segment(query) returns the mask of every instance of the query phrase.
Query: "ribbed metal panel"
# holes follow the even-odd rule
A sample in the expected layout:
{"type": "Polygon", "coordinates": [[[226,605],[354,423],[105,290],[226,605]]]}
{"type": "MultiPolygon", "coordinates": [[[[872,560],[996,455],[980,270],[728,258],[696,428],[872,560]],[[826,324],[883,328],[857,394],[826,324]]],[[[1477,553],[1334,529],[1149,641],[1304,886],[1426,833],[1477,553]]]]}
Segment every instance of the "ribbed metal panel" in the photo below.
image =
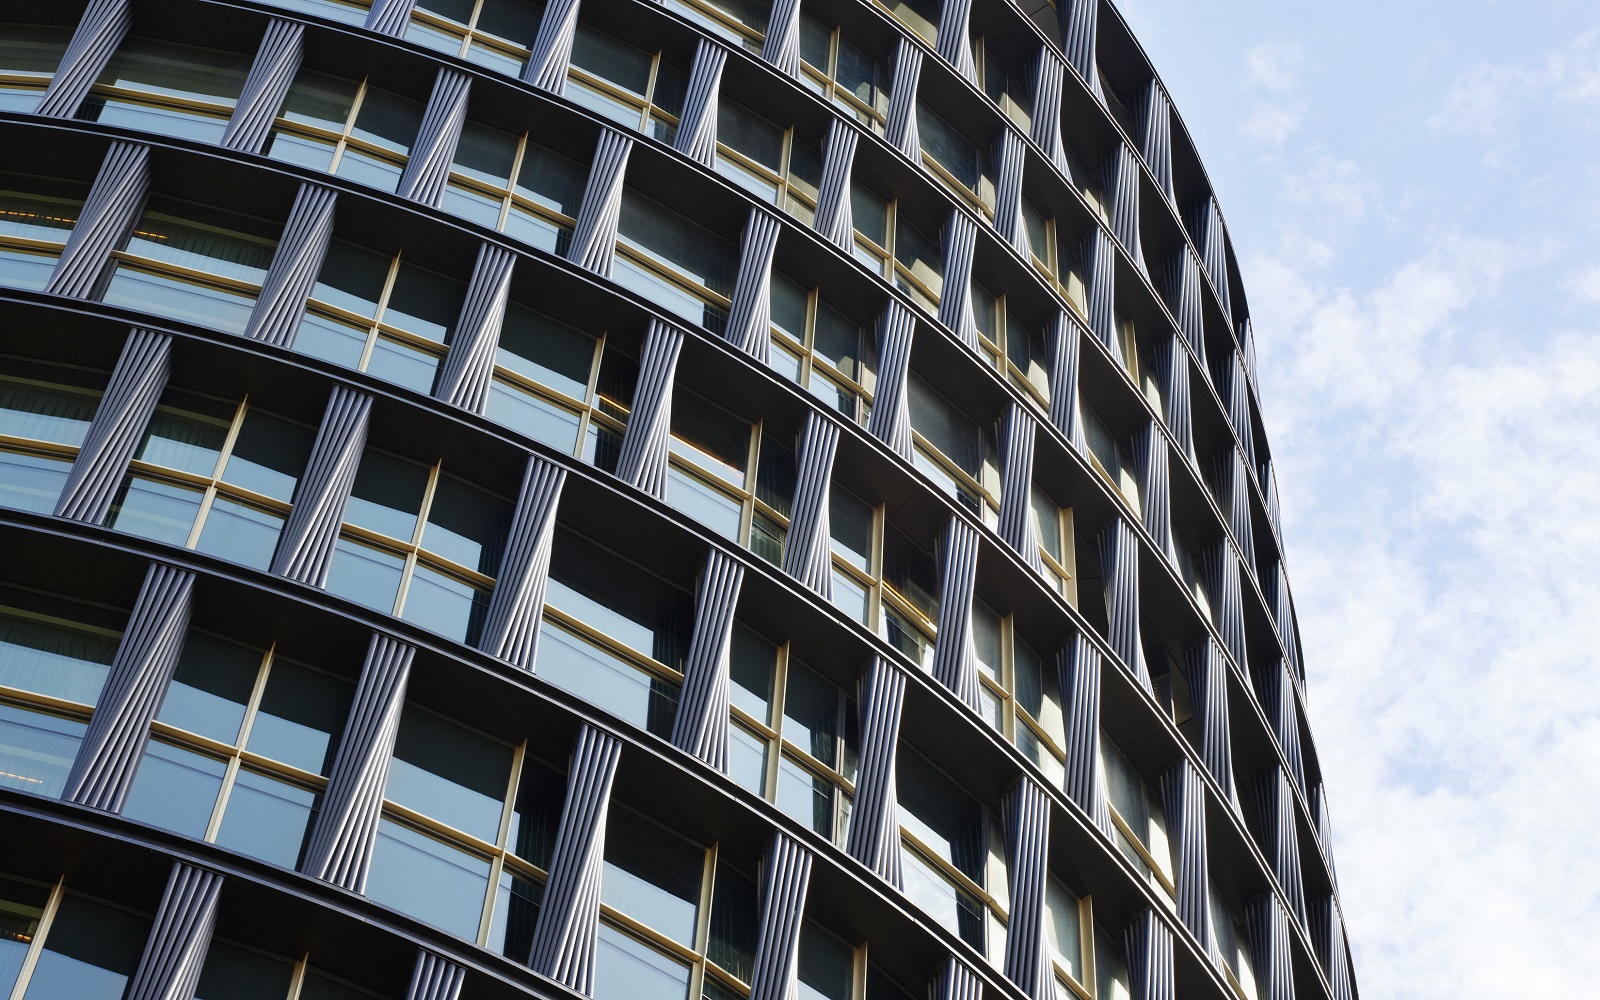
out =
{"type": "Polygon", "coordinates": [[[720,79],[727,57],[727,50],[720,45],[707,39],[701,39],[698,43],[690,74],[683,110],[673,144],[675,149],[708,167],[714,167],[716,158],[716,136],[720,79]]]}
{"type": "Polygon", "coordinates": [[[1101,651],[1085,636],[1077,633],[1057,653],[1065,724],[1063,792],[1109,836],[1111,826],[1099,766],[1101,651]]]}
{"type": "Polygon", "coordinates": [[[64,788],[64,800],[108,812],[120,812],[147,741],[150,723],[159,707],[182,650],[189,623],[195,574],[166,564],[151,563],[64,788]]]}
{"type": "Polygon", "coordinates": [[[506,247],[485,243],[480,247],[458,320],[451,335],[448,352],[441,367],[434,397],[477,414],[483,413],[493,376],[494,363],[509,295],[512,273],[518,256],[506,247]]]}
{"type": "Polygon", "coordinates": [[[672,744],[722,772],[727,770],[729,730],[730,670],[730,648],[735,613],[744,573],[742,565],[720,549],[710,549],[701,573],[697,590],[695,622],[684,669],[684,684],[672,732],[672,744]]]}
{"type": "Polygon", "coordinates": [[[126,37],[132,27],[131,0],[90,0],[63,54],[61,61],[35,111],[39,115],[60,118],[72,118],[115,51],[126,37]]]}
{"type": "Polygon", "coordinates": [[[1045,44],[1040,46],[1032,71],[1034,109],[1031,125],[1031,138],[1044,152],[1047,158],[1065,174],[1069,172],[1061,130],[1061,99],[1066,65],[1051,46],[1045,44]]]}
{"type": "Polygon", "coordinates": [[[298,486],[270,571],[291,580],[319,588],[324,586],[352,486],[364,447],[372,397],[337,384],[331,391],[305,473],[298,486]]]}
{"type": "Polygon", "coordinates": [[[921,49],[907,37],[900,37],[897,43],[893,64],[889,106],[886,118],[886,140],[915,163],[920,163],[920,144],[916,114],[916,98],[922,59],[921,49]]]}
{"type": "Polygon", "coordinates": [[[531,54],[522,74],[522,80],[550,93],[561,94],[565,86],[581,0],[552,0],[545,8],[538,31],[531,46],[531,54]]]}
{"type": "Polygon", "coordinates": [[[112,141],[44,292],[82,298],[91,298],[113,251],[117,249],[138,218],[149,188],[149,146],[118,140],[112,141]]]}
{"type": "Polygon", "coordinates": [[[1304,926],[1306,919],[1305,897],[1300,865],[1299,846],[1294,798],[1288,778],[1281,766],[1276,765],[1258,776],[1256,785],[1262,828],[1266,841],[1263,847],[1272,867],[1273,873],[1287,900],[1290,914],[1304,926]]]}
{"type": "Polygon", "coordinates": [[[1195,718],[1199,732],[1200,756],[1210,774],[1220,787],[1225,797],[1231,801],[1235,798],[1227,688],[1227,669],[1221,648],[1212,640],[1208,638],[1190,648],[1186,653],[1185,666],[1192,695],[1195,718]]]}
{"type": "Polygon", "coordinates": [[[1343,924],[1335,897],[1329,894],[1321,898],[1313,907],[1311,923],[1311,935],[1318,960],[1327,976],[1333,1000],[1353,1000],[1352,979],[1349,966],[1343,924]]]}
{"type": "Polygon", "coordinates": [[[1103,100],[1096,65],[1098,0],[1064,0],[1056,5],[1062,49],[1067,61],[1083,80],[1090,91],[1103,100]]]}
{"type": "Polygon", "coordinates": [[[566,792],[544,897],[535,926],[529,959],[530,968],[586,996],[592,995],[604,845],[610,794],[621,748],[619,739],[584,723],[571,759],[566,792]]]}
{"type": "Polygon", "coordinates": [[[761,58],[783,73],[798,79],[801,75],[799,43],[799,21],[801,6],[800,0],[775,0],[772,6],[766,33],[760,53],[761,58]]]}
{"type": "Polygon", "coordinates": [[[1003,425],[1000,443],[1003,478],[1001,505],[999,515],[999,535],[1037,572],[1042,572],[1043,568],[1031,513],[1031,497],[1036,424],[1031,413],[1023,404],[1013,402],[1009,408],[1003,425]]]}
{"type": "Polygon", "coordinates": [[[853,216],[851,202],[851,174],[858,136],[856,130],[835,116],[829,125],[823,148],[824,164],[813,228],[819,234],[848,253],[853,252],[854,246],[853,216]]]}
{"type": "Polygon", "coordinates": [[[1184,758],[1163,775],[1161,784],[1164,810],[1175,863],[1175,885],[1178,917],[1200,943],[1202,952],[1209,954],[1213,947],[1210,930],[1208,889],[1209,871],[1204,782],[1199,772],[1191,762],[1184,758]]]}
{"type": "Polygon", "coordinates": [[[478,645],[481,650],[523,669],[534,671],[558,506],[567,472],[562,467],[529,455],[505,548],[478,645]]]}
{"type": "Polygon", "coordinates": [[[1293,681],[1289,676],[1287,665],[1281,658],[1274,666],[1261,671],[1261,682],[1258,694],[1261,704],[1273,726],[1274,734],[1287,762],[1289,776],[1298,788],[1305,789],[1305,783],[1300,738],[1298,712],[1293,681]]]}
{"type": "Polygon", "coordinates": [[[1130,924],[1125,933],[1125,945],[1128,965],[1131,1000],[1176,1000],[1176,980],[1172,932],[1157,916],[1154,910],[1147,908],[1130,924]]]}
{"type": "Polygon", "coordinates": [[[741,256],[725,336],[735,346],[761,363],[767,364],[770,340],[771,273],[772,263],[782,225],[775,216],[757,207],[752,207],[741,240],[741,256]]]}
{"type": "Polygon", "coordinates": [[[382,808],[383,797],[415,647],[380,633],[372,635],[349,713],[300,871],[359,894],[364,891],[382,808]]]}
{"type": "Polygon", "coordinates": [[[1171,112],[1170,101],[1159,80],[1152,76],[1142,97],[1139,122],[1141,134],[1139,139],[1144,160],[1169,203],[1177,204],[1173,183],[1170,122],[1171,112]]]}
{"type": "Polygon", "coordinates": [[[1157,422],[1150,420],[1134,438],[1134,460],[1140,470],[1141,494],[1141,514],[1143,525],[1159,549],[1175,566],[1177,558],[1172,536],[1168,443],[1157,422]]]}
{"type": "Polygon", "coordinates": [[[1217,628],[1222,638],[1223,646],[1236,665],[1242,670],[1247,670],[1248,666],[1242,595],[1238,560],[1230,544],[1224,539],[1213,543],[1202,556],[1203,570],[1208,583],[1214,607],[1217,628]]]}
{"type": "Polygon", "coordinates": [[[1124,362],[1120,339],[1115,328],[1115,279],[1116,257],[1112,237],[1103,227],[1095,226],[1090,232],[1084,243],[1085,292],[1088,326],[1119,364],[1124,362]]]}
{"type": "Polygon", "coordinates": [[[465,72],[449,67],[440,67],[415,140],[398,186],[398,195],[429,207],[437,207],[444,192],[460,135],[465,122],[471,79],[465,72]]]}
{"type": "Polygon", "coordinates": [[[889,299],[878,321],[878,343],[879,367],[877,387],[867,431],[908,462],[912,459],[912,439],[907,391],[907,376],[916,321],[911,311],[897,300],[889,299]]]}
{"type": "Polygon", "coordinates": [[[971,297],[971,279],[977,234],[976,225],[970,217],[957,209],[953,209],[943,234],[944,254],[943,269],[944,279],[938,314],[939,322],[951,330],[959,340],[975,352],[980,351],[971,297]]]}
{"type": "Polygon", "coordinates": [[[170,375],[171,336],[135,327],[129,333],[54,509],[54,515],[95,525],[103,522],[170,375]]]}
{"type": "Polygon", "coordinates": [[[465,980],[465,968],[433,952],[424,948],[419,949],[407,993],[407,1000],[459,1000],[465,980]]]}
{"type": "Polygon", "coordinates": [[[1281,505],[1274,472],[1270,458],[1261,464],[1261,474],[1265,495],[1266,509],[1275,535],[1278,539],[1282,540],[1281,505]]]}
{"type": "Polygon", "coordinates": [[[1228,366],[1227,401],[1229,416],[1244,452],[1244,456],[1248,466],[1253,471],[1256,467],[1256,454],[1254,428],[1250,403],[1250,391],[1241,356],[1238,351],[1233,351],[1228,366]]]}
{"type": "Polygon", "coordinates": [[[1205,370],[1206,364],[1205,336],[1201,294],[1202,284],[1200,265],[1187,246],[1177,248],[1167,259],[1163,268],[1168,303],[1177,322],[1178,329],[1205,370]]]}
{"type": "Polygon", "coordinates": [[[1253,330],[1250,318],[1247,316],[1236,325],[1236,334],[1241,347],[1246,375],[1253,383],[1256,379],[1258,370],[1255,343],[1253,335],[1253,330]]]}
{"type": "Polygon", "coordinates": [[[1111,225],[1113,232],[1141,271],[1146,270],[1141,241],[1139,214],[1141,173],[1135,154],[1126,142],[1120,142],[1104,166],[1107,194],[1111,202],[1111,225]]]}
{"type": "Polygon", "coordinates": [[[897,888],[902,885],[897,797],[896,768],[900,721],[906,682],[905,676],[880,656],[875,656],[862,682],[861,700],[861,745],[855,799],[851,813],[846,849],[848,854],[897,888]]]}
{"type": "Polygon", "coordinates": [[[653,317],[640,352],[638,381],[634,396],[634,404],[625,429],[617,469],[618,477],[641,490],[663,500],[666,496],[671,408],[676,365],[684,336],[683,332],[653,317]]]}
{"type": "Polygon", "coordinates": [[[223,880],[221,874],[178,861],[173,866],[136,970],[124,995],[125,1000],[193,1000],[212,937],[223,880]]]}
{"type": "Polygon", "coordinates": [[[1121,516],[1117,516],[1102,529],[1098,538],[1105,597],[1105,604],[1108,626],[1107,642],[1134,678],[1149,691],[1153,689],[1143,653],[1140,628],[1139,542],[1135,531],[1121,516]]]}
{"type": "Polygon", "coordinates": [[[244,337],[280,347],[291,347],[303,316],[306,302],[318,278],[333,231],[336,195],[333,189],[310,183],[302,183],[298,191],[245,330],[244,337]]]}
{"type": "Polygon", "coordinates": [[[609,128],[602,128],[597,144],[567,256],[569,260],[603,277],[610,278],[615,248],[624,180],[632,140],[609,128]]]}
{"type": "Polygon", "coordinates": [[[301,64],[304,24],[273,17],[269,22],[220,144],[225,148],[244,153],[259,153],[301,64]]]}
{"type": "Polygon", "coordinates": [[[1226,263],[1226,236],[1220,209],[1214,197],[1208,197],[1192,208],[1189,214],[1189,227],[1192,238],[1201,255],[1204,268],[1231,324],[1232,310],[1226,263]]]}
{"type": "Polygon", "coordinates": [[[1244,463],[1237,448],[1230,448],[1216,459],[1215,478],[1226,494],[1219,499],[1228,519],[1229,529],[1238,548],[1245,570],[1253,572],[1255,564],[1255,550],[1250,507],[1250,488],[1244,463]]]}
{"type": "Polygon", "coordinates": [[[374,0],[364,25],[368,30],[395,37],[403,36],[416,0],[374,0]]]}
{"type": "Polygon", "coordinates": [[[1087,447],[1079,420],[1078,399],[1078,381],[1080,342],[1078,325],[1063,312],[1058,310],[1050,322],[1049,336],[1053,354],[1051,370],[1049,415],[1051,423],[1079,453],[1087,457],[1087,447]]]}
{"type": "Polygon", "coordinates": [[[978,559],[979,539],[977,532],[958,516],[951,515],[939,545],[940,589],[939,619],[932,668],[933,676],[975,712],[981,710],[972,624],[972,605],[978,559]]]}
{"type": "Polygon", "coordinates": [[[1010,916],[1007,927],[1004,973],[1025,995],[1035,1000],[1051,1000],[1055,996],[1053,975],[1044,941],[1044,910],[1048,875],[1049,801],[1043,789],[1026,775],[1013,788],[1006,801],[1006,841],[1009,872],[1010,916]]]}
{"type": "Polygon", "coordinates": [[[789,528],[784,549],[783,570],[826,600],[831,600],[831,542],[829,500],[832,472],[840,431],[836,425],[813,410],[807,416],[796,453],[797,480],[789,528]]]}
{"type": "MultiPolygon", "coordinates": [[[[1319,781],[1311,788],[1309,796],[1309,806],[1318,841],[1329,864],[1330,871],[1333,871],[1331,822],[1324,784],[1319,781]]],[[[1335,882],[1338,877],[1334,871],[1335,882]]]]}
{"type": "Polygon", "coordinates": [[[933,995],[936,1000],[983,1000],[983,984],[976,972],[956,956],[951,954],[934,985],[933,995]]]}
{"type": "Polygon", "coordinates": [[[1295,1000],[1290,933],[1287,915],[1274,894],[1266,893],[1253,900],[1248,908],[1246,919],[1248,935],[1251,947],[1258,1000],[1295,1000]]]}
{"type": "Polygon", "coordinates": [[[1026,145],[1020,133],[1008,126],[1000,138],[997,160],[996,200],[994,226],[999,235],[1027,260],[1030,249],[1021,214],[1023,177],[1026,160],[1026,145]]]}
{"type": "Polygon", "coordinates": [[[1195,459],[1193,440],[1188,354],[1183,348],[1179,334],[1173,332],[1157,345],[1157,360],[1158,376],[1162,381],[1162,392],[1166,421],[1180,455],[1193,463],[1195,459]]]}
{"type": "Polygon", "coordinates": [[[936,53],[971,83],[977,84],[977,75],[970,43],[968,39],[971,0],[943,0],[940,6],[940,14],[936,34],[936,53]]]}
{"type": "Polygon", "coordinates": [[[762,864],[760,894],[760,923],[751,976],[750,1000],[791,1000],[795,995],[801,928],[813,859],[811,853],[781,832],[776,835],[762,864]]]}

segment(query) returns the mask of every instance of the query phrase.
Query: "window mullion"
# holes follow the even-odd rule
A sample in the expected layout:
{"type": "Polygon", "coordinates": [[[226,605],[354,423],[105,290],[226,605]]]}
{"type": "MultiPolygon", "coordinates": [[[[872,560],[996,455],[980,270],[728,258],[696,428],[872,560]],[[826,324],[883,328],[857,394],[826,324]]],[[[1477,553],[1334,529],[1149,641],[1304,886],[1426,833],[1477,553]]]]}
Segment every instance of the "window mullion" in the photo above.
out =
{"type": "Polygon", "coordinates": [[[44,943],[47,939],[64,893],[64,875],[53,887],[42,910],[33,940],[29,944],[26,954],[19,970],[16,982],[10,996],[10,1000],[22,1000],[26,993],[32,976],[37,966],[44,943]]]}

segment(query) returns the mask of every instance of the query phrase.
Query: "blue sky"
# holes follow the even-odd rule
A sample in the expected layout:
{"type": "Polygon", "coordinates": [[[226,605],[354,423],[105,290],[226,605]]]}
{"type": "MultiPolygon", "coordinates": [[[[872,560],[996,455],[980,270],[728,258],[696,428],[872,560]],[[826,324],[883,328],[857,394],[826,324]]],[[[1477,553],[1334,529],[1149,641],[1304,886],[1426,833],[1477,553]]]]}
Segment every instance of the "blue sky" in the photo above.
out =
{"type": "Polygon", "coordinates": [[[1257,336],[1264,413],[1283,497],[1288,564],[1306,647],[1311,722],[1329,786],[1336,862],[1363,995],[1368,999],[1595,995],[1600,976],[1600,854],[1591,843],[1600,824],[1600,267],[1600,10],[1593,2],[1351,1],[1339,4],[1119,0],[1119,7],[1159,71],[1208,168],[1239,257],[1257,336]]]}

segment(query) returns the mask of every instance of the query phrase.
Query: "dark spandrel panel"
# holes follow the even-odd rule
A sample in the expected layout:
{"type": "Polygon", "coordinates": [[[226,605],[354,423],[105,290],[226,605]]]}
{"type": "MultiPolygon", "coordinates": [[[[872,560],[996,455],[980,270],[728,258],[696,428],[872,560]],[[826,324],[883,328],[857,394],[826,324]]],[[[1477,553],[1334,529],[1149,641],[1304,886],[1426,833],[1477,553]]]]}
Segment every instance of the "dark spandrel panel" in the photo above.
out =
{"type": "Polygon", "coordinates": [[[875,965],[869,965],[866,980],[866,1000],[913,1000],[913,994],[883,972],[875,965]]]}
{"type": "Polygon", "coordinates": [[[226,808],[215,842],[220,846],[290,869],[296,868],[301,859],[309,829],[320,800],[318,793],[241,767],[230,791],[226,808]]]}
{"type": "Polygon", "coordinates": [[[292,981],[293,967],[290,962],[256,952],[222,941],[213,941],[207,954],[194,1000],[285,1000],[292,981]]]}
{"type": "Polygon", "coordinates": [[[59,907],[25,995],[26,1000],[121,1000],[128,979],[134,972],[151,925],[147,919],[67,893],[59,907]]]}
{"type": "Polygon", "coordinates": [[[351,683],[285,660],[277,660],[273,664],[258,712],[252,724],[246,749],[313,773],[325,773],[335,751],[337,735],[342,732],[350,706],[353,689],[351,683]]]}

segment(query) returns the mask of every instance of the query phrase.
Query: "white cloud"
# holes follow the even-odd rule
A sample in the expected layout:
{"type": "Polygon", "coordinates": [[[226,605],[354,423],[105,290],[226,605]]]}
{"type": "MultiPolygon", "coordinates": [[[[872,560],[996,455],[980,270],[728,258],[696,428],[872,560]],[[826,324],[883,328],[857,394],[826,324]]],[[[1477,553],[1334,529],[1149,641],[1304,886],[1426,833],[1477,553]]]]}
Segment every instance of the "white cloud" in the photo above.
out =
{"type": "Polygon", "coordinates": [[[1480,63],[1455,78],[1445,95],[1443,108],[1426,121],[1430,128],[1442,132],[1498,136],[1514,125],[1528,105],[1553,102],[1573,107],[1600,102],[1600,35],[1589,31],[1548,54],[1540,65],[1496,64],[1480,63]]]}
{"type": "Polygon", "coordinates": [[[1304,50],[1299,43],[1287,41],[1270,41],[1257,44],[1246,53],[1246,64],[1249,74],[1249,82],[1271,91],[1279,92],[1291,90],[1298,84],[1304,61],[1304,50]]]}
{"type": "Polygon", "coordinates": [[[1286,105],[1263,104],[1256,106],[1240,126],[1244,134],[1262,144],[1274,149],[1280,147],[1298,128],[1304,116],[1303,107],[1286,105]]]}

